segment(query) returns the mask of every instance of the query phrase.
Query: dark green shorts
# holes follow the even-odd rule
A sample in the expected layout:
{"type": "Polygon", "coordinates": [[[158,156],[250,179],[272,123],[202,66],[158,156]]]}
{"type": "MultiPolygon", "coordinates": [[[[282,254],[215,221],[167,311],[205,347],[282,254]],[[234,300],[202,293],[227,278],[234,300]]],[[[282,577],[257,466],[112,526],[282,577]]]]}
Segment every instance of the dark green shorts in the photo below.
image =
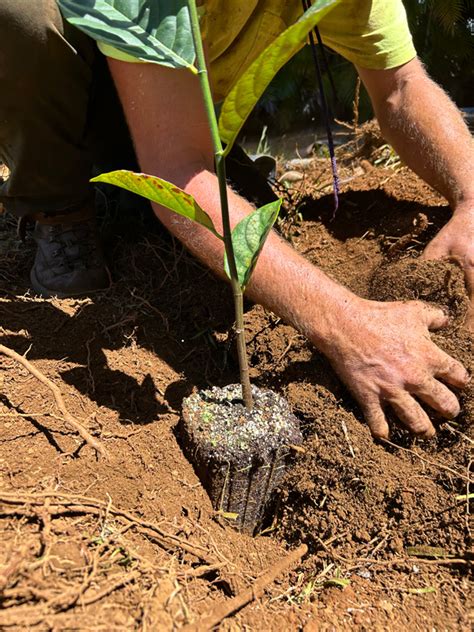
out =
{"type": "Polygon", "coordinates": [[[54,212],[77,208],[90,194],[89,180],[94,162],[104,169],[125,166],[123,156],[130,160],[131,146],[120,107],[105,61],[93,41],[63,20],[54,0],[0,0],[0,159],[9,167],[10,177],[0,185],[0,200],[8,210],[19,216],[37,211],[54,212]]]}

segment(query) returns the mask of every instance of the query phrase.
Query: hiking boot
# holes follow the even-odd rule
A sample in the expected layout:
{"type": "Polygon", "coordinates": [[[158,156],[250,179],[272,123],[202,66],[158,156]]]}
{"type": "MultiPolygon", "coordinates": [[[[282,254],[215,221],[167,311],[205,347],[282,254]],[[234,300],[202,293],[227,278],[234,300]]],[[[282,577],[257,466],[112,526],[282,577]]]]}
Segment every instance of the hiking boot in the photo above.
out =
{"type": "Polygon", "coordinates": [[[33,237],[38,246],[34,264],[30,272],[31,285],[35,292],[44,297],[54,296],[64,298],[84,295],[111,287],[111,278],[102,251],[98,235],[94,209],[90,207],[69,214],[35,217],[36,221],[33,237]]]}

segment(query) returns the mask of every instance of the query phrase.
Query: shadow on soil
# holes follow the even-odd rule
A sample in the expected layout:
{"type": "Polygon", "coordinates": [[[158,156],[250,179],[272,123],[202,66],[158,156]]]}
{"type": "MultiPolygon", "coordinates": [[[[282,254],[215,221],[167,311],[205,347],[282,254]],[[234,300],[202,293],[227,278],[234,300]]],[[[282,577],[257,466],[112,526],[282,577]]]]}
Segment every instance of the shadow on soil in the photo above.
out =
{"type": "Polygon", "coordinates": [[[413,228],[413,221],[421,212],[429,216],[431,222],[435,214],[435,223],[430,225],[426,233],[426,238],[431,239],[438,229],[439,225],[445,223],[450,217],[449,207],[443,206],[435,207],[408,200],[397,200],[383,190],[372,189],[367,191],[351,191],[341,194],[339,200],[339,208],[333,220],[333,197],[332,193],[315,200],[310,197],[303,200],[301,210],[305,220],[321,221],[332,236],[341,241],[353,238],[361,238],[369,231],[375,237],[398,236],[405,234],[413,228]]]}

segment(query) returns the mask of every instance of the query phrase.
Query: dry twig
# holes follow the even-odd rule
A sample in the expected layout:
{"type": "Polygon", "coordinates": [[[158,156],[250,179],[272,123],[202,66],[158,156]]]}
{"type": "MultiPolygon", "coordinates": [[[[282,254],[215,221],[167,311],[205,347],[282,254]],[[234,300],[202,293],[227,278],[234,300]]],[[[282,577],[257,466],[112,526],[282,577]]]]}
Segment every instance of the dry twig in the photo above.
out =
{"type": "Polygon", "coordinates": [[[397,241],[390,246],[387,252],[387,258],[391,260],[402,251],[413,241],[417,239],[429,226],[429,222],[425,213],[418,213],[417,217],[414,220],[412,229],[406,234],[397,239],[397,241]]]}
{"type": "Polygon", "coordinates": [[[124,575],[120,575],[115,581],[109,581],[105,587],[90,594],[86,594],[86,590],[90,587],[96,568],[91,573],[87,575],[80,586],[74,588],[59,596],[54,598],[43,604],[34,606],[22,605],[5,609],[0,616],[0,623],[2,628],[22,626],[28,629],[43,622],[48,618],[68,609],[80,600],[81,607],[93,604],[114,592],[116,590],[139,579],[141,573],[137,570],[132,571],[124,575]]]}
{"type": "Polygon", "coordinates": [[[453,469],[448,466],[428,458],[419,454],[415,451],[411,449],[404,447],[394,443],[387,439],[381,439],[382,442],[400,450],[410,453],[419,459],[433,466],[438,468],[449,472],[457,477],[469,482],[472,480],[467,476],[453,469]]]}
{"type": "Polygon", "coordinates": [[[19,363],[32,375],[39,381],[50,389],[53,394],[55,401],[65,420],[80,436],[84,441],[88,444],[98,453],[105,457],[107,453],[101,442],[94,438],[84,426],[71,415],[66,406],[60,390],[57,386],[35,367],[23,356],[11,349],[3,345],[0,345],[0,353],[1,353],[13,359],[19,363]]]}
{"type": "Polygon", "coordinates": [[[144,520],[125,510],[119,509],[109,502],[102,501],[97,498],[57,492],[40,492],[28,494],[0,491],[0,501],[8,506],[0,509],[0,514],[7,515],[35,515],[31,508],[38,505],[43,506],[46,499],[53,499],[47,508],[51,515],[63,515],[72,513],[100,515],[104,512],[126,520],[134,526],[142,533],[157,541],[159,545],[168,550],[179,548],[193,555],[210,566],[220,562],[209,554],[208,550],[197,544],[193,545],[173,534],[165,531],[157,524],[144,520]]]}

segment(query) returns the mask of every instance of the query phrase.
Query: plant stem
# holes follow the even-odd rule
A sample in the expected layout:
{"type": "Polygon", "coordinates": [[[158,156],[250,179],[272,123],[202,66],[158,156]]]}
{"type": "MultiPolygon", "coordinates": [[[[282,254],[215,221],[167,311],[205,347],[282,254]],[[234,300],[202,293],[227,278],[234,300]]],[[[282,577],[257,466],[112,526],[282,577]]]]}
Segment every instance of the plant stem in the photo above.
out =
{"type": "Polygon", "coordinates": [[[207,116],[210,128],[214,151],[216,173],[218,179],[225,248],[229,266],[234,303],[238,358],[243,400],[247,409],[251,410],[253,406],[253,401],[250,382],[246,347],[243,310],[243,293],[239,283],[232,241],[227,192],[225,161],[224,152],[220,138],[204,53],[196,4],[196,0],[187,0],[190,13],[192,31],[196,54],[196,63],[207,116]]]}

